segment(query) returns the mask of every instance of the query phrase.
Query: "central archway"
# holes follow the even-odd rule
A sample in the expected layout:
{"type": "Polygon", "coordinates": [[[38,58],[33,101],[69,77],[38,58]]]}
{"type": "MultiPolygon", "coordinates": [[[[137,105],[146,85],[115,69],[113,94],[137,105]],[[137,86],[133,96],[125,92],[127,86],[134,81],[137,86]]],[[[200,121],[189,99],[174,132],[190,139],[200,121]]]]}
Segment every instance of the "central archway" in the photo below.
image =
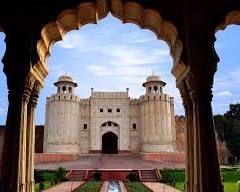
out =
{"type": "Polygon", "coordinates": [[[102,140],[102,153],[105,154],[117,154],[118,152],[118,136],[112,132],[108,132],[104,134],[103,133],[102,140]]]}

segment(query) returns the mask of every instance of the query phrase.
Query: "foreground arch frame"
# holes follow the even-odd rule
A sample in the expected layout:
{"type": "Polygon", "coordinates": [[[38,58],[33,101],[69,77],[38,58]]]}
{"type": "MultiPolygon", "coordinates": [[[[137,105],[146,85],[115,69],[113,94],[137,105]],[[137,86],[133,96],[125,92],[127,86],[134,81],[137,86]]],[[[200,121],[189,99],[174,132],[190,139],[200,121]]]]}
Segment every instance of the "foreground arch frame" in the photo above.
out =
{"type": "Polygon", "coordinates": [[[2,175],[0,181],[0,191],[9,192],[34,192],[33,170],[34,148],[34,113],[39,91],[47,74],[47,66],[46,62],[54,42],[59,41],[69,31],[77,29],[88,23],[96,23],[110,12],[124,23],[128,22],[137,24],[141,28],[148,28],[156,34],[157,38],[165,40],[170,48],[174,63],[172,72],[176,78],[176,83],[183,99],[186,118],[186,145],[187,155],[186,178],[186,191],[193,192],[219,192],[223,191],[217,154],[211,105],[213,77],[217,67],[218,58],[213,47],[215,39],[214,35],[217,27],[222,28],[228,24],[239,23],[239,17],[236,13],[240,8],[240,3],[220,0],[214,0],[217,6],[213,8],[210,3],[183,0],[175,2],[140,1],[118,0],[104,0],[88,1],[79,0],[72,2],[58,2],[52,1],[47,3],[43,2],[36,5],[31,3],[21,2],[18,10],[28,13],[28,15],[15,12],[7,6],[0,6],[0,22],[1,28],[6,34],[6,52],[3,59],[5,73],[7,77],[9,105],[4,146],[4,154],[2,175]],[[27,5],[31,5],[36,14],[30,13],[27,5]],[[7,11],[12,14],[3,14],[7,11]]]}

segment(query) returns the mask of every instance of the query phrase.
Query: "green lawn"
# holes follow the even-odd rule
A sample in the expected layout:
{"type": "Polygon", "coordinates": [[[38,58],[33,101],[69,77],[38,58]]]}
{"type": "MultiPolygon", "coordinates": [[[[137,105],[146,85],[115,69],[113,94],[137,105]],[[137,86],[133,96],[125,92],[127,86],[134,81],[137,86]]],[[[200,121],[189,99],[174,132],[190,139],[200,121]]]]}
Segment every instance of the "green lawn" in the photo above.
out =
{"type": "MultiPolygon", "coordinates": [[[[44,184],[44,189],[46,189],[50,187],[51,187],[51,183],[47,181],[45,181],[44,184]]],[[[40,192],[39,188],[39,184],[41,183],[36,183],[35,186],[35,192],[40,192]]]]}
{"type": "Polygon", "coordinates": [[[99,192],[103,183],[102,181],[88,181],[86,182],[78,188],[75,192],[99,192]]]}
{"type": "Polygon", "coordinates": [[[124,182],[125,186],[128,190],[130,192],[150,192],[150,190],[144,185],[140,182],[134,182],[126,181],[128,182],[124,182]]]}
{"type": "MultiPolygon", "coordinates": [[[[224,192],[235,192],[236,190],[236,182],[224,182],[224,192]]],[[[176,182],[176,188],[182,191],[184,191],[184,182],[176,182]]]]}
{"type": "MultiPolygon", "coordinates": [[[[224,188],[224,192],[235,192],[236,190],[236,184],[240,179],[240,171],[237,171],[237,169],[221,169],[221,173],[223,178],[224,188]]],[[[182,170],[166,170],[168,169],[161,171],[160,169],[161,174],[164,178],[164,179],[168,181],[174,178],[176,186],[175,184],[175,186],[176,188],[182,191],[184,190],[184,182],[185,178],[184,171],[182,170]]],[[[168,182],[167,184],[169,184],[168,182]]]]}

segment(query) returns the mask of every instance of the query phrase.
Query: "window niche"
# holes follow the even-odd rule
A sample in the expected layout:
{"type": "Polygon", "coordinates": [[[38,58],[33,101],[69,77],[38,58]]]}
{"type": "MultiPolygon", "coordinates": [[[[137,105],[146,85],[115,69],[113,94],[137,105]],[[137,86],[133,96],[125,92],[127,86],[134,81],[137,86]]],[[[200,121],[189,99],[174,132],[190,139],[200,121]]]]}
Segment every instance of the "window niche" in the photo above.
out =
{"type": "Polygon", "coordinates": [[[85,129],[87,129],[87,124],[84,124],[83,129],[87,130],[85,129]]]}
{"type": "Polygon", "coordinates": [[[133,124],[132,128],[135,129],[137,128],[136,123],[133,123],[133,124]]]}
{"type": "Polygon", "coordinates": [[[66,93],[66,86],[63,86],[62,88],[62,92],[65,93],[66,93]]]}

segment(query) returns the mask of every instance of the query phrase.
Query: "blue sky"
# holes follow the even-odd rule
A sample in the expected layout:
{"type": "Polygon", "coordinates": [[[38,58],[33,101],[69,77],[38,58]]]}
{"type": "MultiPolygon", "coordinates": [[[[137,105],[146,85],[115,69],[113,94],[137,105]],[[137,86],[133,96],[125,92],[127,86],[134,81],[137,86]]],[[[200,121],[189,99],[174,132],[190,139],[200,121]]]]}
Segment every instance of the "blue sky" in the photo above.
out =
{"type": "MultiPolygon", "coordinates": [[[[45,119],[45,107],[46,97],[56,93],[56,87],[52,84],[57,80],[59,76],[66,73],[72,76],[79,85],[75,93],[82,98],[86,98],[90,96],[90,91],[91,87],[100,91],[123,91],[130,87],[129,93],[131,98],[136,98],[145,93],[145,89],[141,86],[147,76],[153,72],[161,77],[167,84],[163,92],[175,97],[175,113],[180,115],[184,114],[181,98],[175,84],[175,79],[171,73],[172,61],[167,44],[163,41],[157,40],[155,35],[151,31],[142,29],[133,24],[123,24],[112,16],[109,16],[99,21],[97,25],[92,24],[84,25],[81,29],[67,33],[62,41],[55,43],[51,51],[51,55],[48,60],[49,75],[46,79],[44,88],[41,91],[36,113],[36,124],[44,124],[45,119]]],[[[239,49],[240,41],[240,28],[235,26],[230,26],[224,31],[220,31],[216,33],[217,40],[215,46],[218,54],[221,60],[218,65],[218,70],[215,77],[214,87],[213,110],[214,114],[226,112],[230,103],[240,102],[240,67],[239,63],[240,59],[239,49]]],[[[5,83],[0,83],[0,124],[5,124],[8,104],[7,97],[6,79],[2,70],[3,66],[1,62],[0,67],[0,81],[5,83]]],[[[2,58],[5,50],[4,34],[0,32],[0,58],[2,58]]]]}

